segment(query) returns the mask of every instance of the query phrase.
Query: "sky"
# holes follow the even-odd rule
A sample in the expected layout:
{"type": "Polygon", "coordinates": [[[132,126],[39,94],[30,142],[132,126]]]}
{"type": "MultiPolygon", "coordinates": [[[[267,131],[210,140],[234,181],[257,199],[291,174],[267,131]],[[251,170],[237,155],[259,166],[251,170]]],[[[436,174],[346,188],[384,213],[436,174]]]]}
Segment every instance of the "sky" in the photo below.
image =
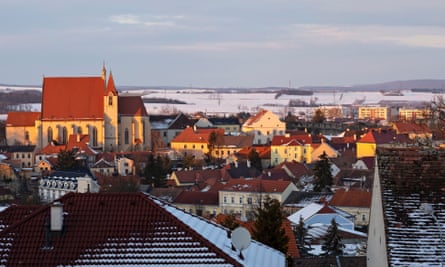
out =
{"type": "Polygon", "coordinates": [[[441,0],[378,0],[368,1],[346,0],[244,0],[205,1],[201,0],[124,1],[118,0],[98,1],[0,0],[0,83],[41,85],[43,76],[99,76],[104,63],[113,76],[117,86],[182,86],[205,87],[245,87],[329,85],[340,86],[414,79],[443,79],[445,71],[445,2],[441,0]]]}

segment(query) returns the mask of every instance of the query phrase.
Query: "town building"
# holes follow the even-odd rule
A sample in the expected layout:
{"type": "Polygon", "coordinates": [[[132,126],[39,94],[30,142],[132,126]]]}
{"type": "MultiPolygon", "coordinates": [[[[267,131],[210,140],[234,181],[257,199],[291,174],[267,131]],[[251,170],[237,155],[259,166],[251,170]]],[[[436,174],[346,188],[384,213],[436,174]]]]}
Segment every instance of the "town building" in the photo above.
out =
{"type": "Polygon", "coordinates": [[[278,116],[271,111],[261,109],[258,113],[250,117],[246,120],[242,126],[241,131],[245,133],[252,134],[254,137],[254,145],[269,144],[275,135],[284,135],[286,128],[285,123],[280,120],[278,116]]]}
{"type": "Polygon", "coordinates": [[[364,119],[379,120],[390,121],[392,115],[391,110],[389,107],[385,106],[360,106],[358,109],[358,119],[364,119]]]}
{"type": "Polygon", "coordinates": [[[31,144],[42,148],[55,141],[59,144],[66,144],[70,134],[88,134],[91,147],[105,151],[130,151],[151,149],[150,122],[141,95],[119,94],[115,86],[112,73],[108,77],[104,66],[102,76],[86,77],[43,77],[41,112],[38,114],[34,112],[8,113],[9,122],[6,127],[7,139],[15,142],[31,144]],[[34,127],[31,125],[34,119],[34,127]]]}

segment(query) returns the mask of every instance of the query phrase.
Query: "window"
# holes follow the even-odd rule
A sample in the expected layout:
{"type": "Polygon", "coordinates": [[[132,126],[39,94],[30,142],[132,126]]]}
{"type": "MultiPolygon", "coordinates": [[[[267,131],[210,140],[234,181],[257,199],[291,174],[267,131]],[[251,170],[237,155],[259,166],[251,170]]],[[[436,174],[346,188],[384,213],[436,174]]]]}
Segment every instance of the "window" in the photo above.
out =
{"type": "Polygon", "coordinates": [[[250,204],[252,204],[252,198],[250,197],[247,198],[247,203],[250,204]]]}
{"type": "Polygon", "coordinates": [[[53,139],[53,131],[51,127],[48,127],[47,132],[47,139],[48,143],[51,143],[53,139]]]}
{"type": "Polygon", "coordinates": [[[64,127],[62,128],[61,141],[62,144],[66,144],[67,142],[67,129],[68,128],[64,127]]]}
{"type": "Polygon", "coordinates": [[[29,131],[25,131],[25,140],[28,141],[29,141],[30,137],[29,136],[29,131]]]}
{"type": "Polygon", "coordinates": [[[364,214],[362,214],[362,221],[366,221],[366,215],[364,214]]]}
{"type": "Polygon", "coordinates": [[[77,134],[82,134],[82,128],[79,126],[77,129],[77,134]]]}
{"type": "Polygon", "coordinates": [[[234,197],[231,197],[231,203],[234,203],[234,197]]]}
{"type": "Polygon", "coordinates": [[[242,204],[243,202],[243,197],[239,197],[239,204],[242,204]]]}
{"type": "Polygon", "coordinates": [[[228,197],[224,196],[224,203],[227,203],[227,198],[228,197]]]}
{"type": "Polygon", "coordinates": [[[128,128],[125,128],[124,135],[124,144],[127,144],[128,146],[129,142],[129,132],[128,128]]]}
{"type": "Polygon", "coordinates": [[[98,128],[94,127],[92,129],[91,139],[92,143],[93,146],[97,146],[97,129],[98,128]]]}
{"type": "Polygon", "coordinates": [[[113,98],[110,92],[110,95],[108,97],[108,105],[111,106],[113,105],[113,98]]]}
{"type": "Polygon", "coordinates": [[[194,145],[193,143],[192,148],[195,149],[195,144],[194,145]]]}
{"type": "Polygon", "coordinates": [[[163,132],[163,136],[166,137],[167,137],[167,132],[163,132]]]}

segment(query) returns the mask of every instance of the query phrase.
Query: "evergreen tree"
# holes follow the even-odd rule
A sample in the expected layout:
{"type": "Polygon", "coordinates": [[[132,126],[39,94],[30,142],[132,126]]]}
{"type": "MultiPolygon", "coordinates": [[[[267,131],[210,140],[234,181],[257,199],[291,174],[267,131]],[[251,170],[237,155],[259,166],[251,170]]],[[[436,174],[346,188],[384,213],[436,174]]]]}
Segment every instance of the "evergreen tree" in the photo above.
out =
{"type": "Polygon", "coordinates": [[[331,173],[329,160],[326,153],[324,151],[323,154],[319,156],[319,161],[316,162],[314,169],[314,173],[316,177],[316,179],[314,187],[314,191],[320,192],[323,191],[331,191],[330,188],[333,184],[333,180],[332,173],[331,173]]]}
{"type": "Polygon", "coordinates": [[[308,236],[308,229],[305,227],[304,222],[302,217],[300,217],[299,224],[298,223],[295,229],[295,233],[297,240],[298,247],[301,255],[311,255],[310,252],[312,250],[310,242],[310,238],[308,236]]]}
{"type": "Polygon", "coordinates": [[[58,154],[55,169],[57,170],[66,171],[75,169],[77,166],[74,152],[71,150],[61,150],[58,154]]]}
{"type": "Polygon", "coordinates": [[[261,159],[258,152],[257,152],[255,148],[253,148],[249,150],[247,157],[250,162],[251,162],[251,166],[252,166],[258,170],[260,170],[261,172],[262,168],[261,159]]]}
{"type": "Polygon", "coordinates": [[[163,157],[159,156],[154,157],[153,154],[150,154],[147,160],[146,167],[145,166],[144,176],[146,180],[146,183],[151,185],[155,187],[166,187],[166,176],[170,169],[170,159],[167,157],[161,158],[163,157]]]}
{"type": "Polygon", "coordinates": [[[315,123],[323,123],[325,121],[325,117],[323,111],[321,109],[317,109],[315,112],[314,117],[313,115],[312,121],[315,123]]]}
{"type": "Polygon", "coordinates": [[[288,248],[287,246],[289,239],[286,235],[284,230],[282,226],[283,215],[281,211],[279,201],[275,199],[267,198],[264,203],[264,207],[257,208],[255,215],[254,227],[252,235],[254,239],[280,251],[286,253],[288,248]]]}
{"type": "Polygon", "coordinates": [[[324,243],[322,246],[322,250],[324,251],[323,255],[328,256],[333,256],[342,255],[344,246],[341,241],[341,237],[338,232],[338,227],[336,222],[334,218],[333,218],[325,236],[323,238],[324,243]]]}

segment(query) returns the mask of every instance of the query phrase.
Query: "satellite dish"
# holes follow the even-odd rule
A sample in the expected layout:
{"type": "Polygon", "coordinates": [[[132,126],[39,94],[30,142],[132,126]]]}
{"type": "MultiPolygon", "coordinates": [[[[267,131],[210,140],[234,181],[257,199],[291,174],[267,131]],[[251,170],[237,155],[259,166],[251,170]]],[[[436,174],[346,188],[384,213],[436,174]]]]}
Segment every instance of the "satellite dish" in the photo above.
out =
{"type": "Polygon", "coordinates": [[[232,243],[235,248],[240,251],[240,255],[239,255],[241,259],[244,259],[242,252],[245,249],[250,245],[251,240],[251,236],[249,232],[246,228],[242,227],[237,227],[237,228],[233,230],[231,240],[232,238],[232,243]]]}

